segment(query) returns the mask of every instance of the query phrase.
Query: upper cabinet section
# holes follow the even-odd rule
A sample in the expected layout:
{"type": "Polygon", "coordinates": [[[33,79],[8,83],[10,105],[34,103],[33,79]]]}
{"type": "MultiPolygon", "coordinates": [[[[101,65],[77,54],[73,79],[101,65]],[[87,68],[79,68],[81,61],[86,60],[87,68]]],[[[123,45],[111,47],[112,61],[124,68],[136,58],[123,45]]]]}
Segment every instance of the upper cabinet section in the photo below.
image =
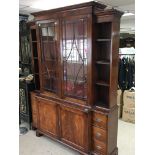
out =
{"type": "Polygon", "coordinates": [[[94,2],[85,3],[56,9],[34,13],[33,12],[36,29],[37,30],[31,29],[32,43],[34,56],[35,81],[40,81],[40,86],[38,86],[41,93],[45,93],[57,98],[59,98],[79,104],[94,106],[104,108],[110,108],[116,105],[116,98],[118,63],[119,34],[119,31],[121,12],[112,9],[110,10],[105,9],[106,6],[102,4],[94,2]],[[38,62],[38,66],[35,66],[38,62]]]}
{"type": "Polygon", "coordinates": [[[73,97],[79,99],[86,100],[87,98],[87,67],[88,49],[87,26],[87,18],[76,18],[71,20],[67,20],[67,19],[62,21],[62,46],[63,66],[63,75],[64,95],[66,96],[73,97]]]}
{"type": "Polygon", "coordinates": [[[106,5],[102,4],[101,4],[93,1],[89,2],[73,5],[65,7],[55,9],[44,11],[33,13],[31,14],[34,15],[36,21],[41,20],[47,20],[51,18],[62,18],[70,16],[75,16],[82,15],[91,14],[95,11],[104,10],[104,7],[105,9],[106,5]]]}

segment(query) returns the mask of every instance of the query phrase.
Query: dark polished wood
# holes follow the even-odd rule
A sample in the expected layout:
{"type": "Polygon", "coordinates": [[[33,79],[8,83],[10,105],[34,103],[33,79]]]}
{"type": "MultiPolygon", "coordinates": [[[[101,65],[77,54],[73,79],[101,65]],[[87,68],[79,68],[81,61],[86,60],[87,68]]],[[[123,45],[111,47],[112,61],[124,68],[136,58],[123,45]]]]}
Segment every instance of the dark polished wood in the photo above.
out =
{"type": "Polygon", "coordinates": [[[30,23],[31,37],[31,43],[33,54],[32,58],[34,67],[34,75],[36,75],[36,90],[31,95],[33,119],[33,127],[37,128],[36,133],[37,137],[43,134],[75,150],[84,155],[88,154],[105,155],[118,155],[117,142],[117,134],[118,120],[116,98],[117,82],[118,58],[119,36],[120,19],[122,12],[112,9],[108,10],[104,10],[106,6],[96,2],[90,2],[71,6],[56,9],[34,13],[34,21],[30,23]]]}

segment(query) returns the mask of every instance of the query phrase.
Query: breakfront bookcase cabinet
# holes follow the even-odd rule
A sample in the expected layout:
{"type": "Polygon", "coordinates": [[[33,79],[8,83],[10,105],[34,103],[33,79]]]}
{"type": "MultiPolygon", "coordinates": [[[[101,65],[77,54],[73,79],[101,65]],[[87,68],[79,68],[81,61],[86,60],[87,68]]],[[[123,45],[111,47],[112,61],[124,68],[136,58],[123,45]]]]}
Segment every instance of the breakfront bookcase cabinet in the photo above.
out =
{"type": "Polygon", "coordinates": [[[35,86],[36,90],[31,93],[33,124],[33,128],[36,128],[36,135],[38,136],[45,135],[77,151],[81,154],[110,155],[118,155],[117,142],[118,112],[116,101],[117,80],[118,66],[119,31],[120,27],[120,18],[123,13],[113,9],[108,10],[105,5],[95,2],[88,2],[80,4],[46,11],[34,13],[34,21],[30,23],[32,56],[33,70],[35,81],[35,86]]]}

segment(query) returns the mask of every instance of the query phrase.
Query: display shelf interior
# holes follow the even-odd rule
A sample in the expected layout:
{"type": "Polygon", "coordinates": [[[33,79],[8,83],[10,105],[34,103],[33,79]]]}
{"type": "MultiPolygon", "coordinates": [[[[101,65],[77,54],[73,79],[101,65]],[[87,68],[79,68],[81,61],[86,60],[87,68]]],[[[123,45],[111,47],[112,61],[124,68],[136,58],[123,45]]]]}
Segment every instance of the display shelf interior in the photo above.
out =
{"type": "Polygon", "coordinates": [[[96,60],[99,61],[97,60],[102,60],[108,62],[110,62],[110,54],[111,46],[111,42],[97,42],[97,47],[96,60]]]}
{"type": "Polygon", "coordinates": [[[105,64],[109,65],[110,63],[110,61],[108,60],[98,60],[97,59],[96,64],[105,64]]]}
{"type": "Polygon", "coordinates": [[[32,43],[37,43],[37,41],[32,41],[32,43]]]}
{"type": "Polygon", "coordinates": [[[104,86],[100,85],[96,85],[95,93],[95,97],[96,101],[95,99],[95,104],[98,106],[104,107],[108,107],[109,105],[109,87],[104,86]]]}
{"type": "Polygon", "coordinates": [[[110,86],[108,85],[110,84],[103,81],[98,81],[97,80],[96,85],[106,86],[110,86]]]}
{"type": "Polygon", "coordinates": [[[37,41],[36,33],[36,29],[31,29],[31,37],[32,41],[37,41]]]}
{"type": "Polygon", "coordinates": [[[33,57],[38,57],[37,46],[37,42],[33,42],[32,45],[33,57]]]}
{"type": "Polygon", "coordinates": [[[109,83],[110,77],[110,65],[96,65],[96,71],[97,69],[96,77],[96,81],[104,81],[105,83],[109,83]]]}
{"type": "Polygon", "coordinates": [[[111,22],[106,22],[102,23],[97,23],[97,38],[98,36],[97,40],[106,41],[111,41],[111,22]]]}
{"type": "Polygon", "coordinates": [[[39,72],[38,64],[38,60],[36,59],[34,59],[34,72],[37,73],[39,72]]]}
{"type": "Polygon", "coordinates": [[[99,38],[101,39],[97,39],[96,41],[101,42],[107,41],[105,42],[110,41],[112,40],[110,39],[105,39],[99,38]]]}
{"type": "Polygon", "coordinates": [[[103,102],[104,101],[100,101],[96,102],[95,106],[100,108],[100,107],[104,108],[102,107],[107,108],[108,108],[108,105],[103,102]]]}

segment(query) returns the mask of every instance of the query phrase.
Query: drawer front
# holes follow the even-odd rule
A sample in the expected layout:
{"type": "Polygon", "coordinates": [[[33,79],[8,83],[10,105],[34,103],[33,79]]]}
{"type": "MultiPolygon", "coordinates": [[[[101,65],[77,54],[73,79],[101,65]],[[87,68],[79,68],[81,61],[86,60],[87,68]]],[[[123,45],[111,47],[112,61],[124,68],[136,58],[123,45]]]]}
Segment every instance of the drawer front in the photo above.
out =
{"type": "Polygon", "coordinates": [[[92,131],[93,135],[93,139],[97,140],[101,142],[106,142],[107,140],[107,134],[106,130],[101,129],[97,127],[93,127],[93,133],[92,131]]]}
{"type": "Polygon", "coordinates": [[[105,147],[107,147],[106,144],[107,143],[102,143],[96,140],[94,140],[93,143],[93,151],[98,154],[101,155],[106,155],[107,151],[107,148],[105,147]]]}
{"type": "Polygon", "coordinates": [[[99,113],[95,113],[94,111],[93,116],[93,125],[97,126],[104,129],[107,129],[107,116],[99,113]]]}

